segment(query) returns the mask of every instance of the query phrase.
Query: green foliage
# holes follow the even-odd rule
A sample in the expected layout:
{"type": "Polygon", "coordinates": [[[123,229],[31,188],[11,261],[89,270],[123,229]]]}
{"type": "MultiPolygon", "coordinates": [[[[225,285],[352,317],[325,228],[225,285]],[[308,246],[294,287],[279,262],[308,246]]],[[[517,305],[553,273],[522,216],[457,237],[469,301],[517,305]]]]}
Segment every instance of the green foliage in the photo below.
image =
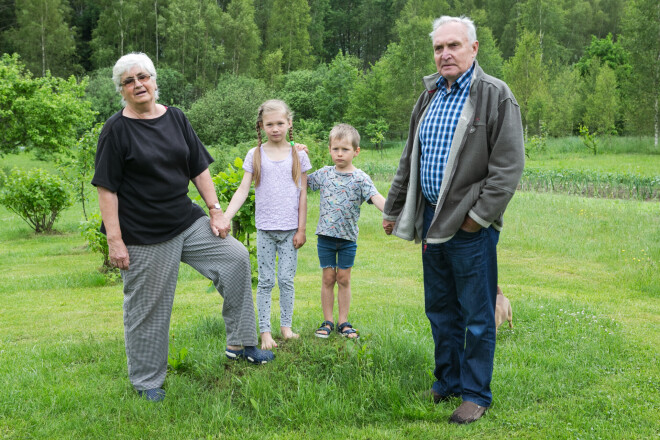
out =
{"type": "Polygon", "coordinates": [[[112,80],[112,67],[98,69],[90,74],[85,92],[85,99],[90,103],[92,111],[96,112],[96,122],[104,122],[112,116],[113,114],[122,109],[120,93],[118,93],[112,80]]]}
{"type": "Polygon", "coordinates": [[[279,49],[282,53],[282,70],[287,73],[293,70],[304,69],[311,66],[313,60],[310,55],[311,47],[308,27],[311,21],[309,4],[307,0],[274,0],[268,23],[267,36],[267,49],[272,52],[279,49]]]}
{"type": "MultiPolygon", "coordinates": [[[[174,69],[167,67],[159,67],[157,70],[157,82],[159,94],[159,102],[167,106],[175,106],[185,109],[190,108],[197,96],[198,90],[189,82],[186,79],[182,73],[174,69]]],[[[119,96],[117,92],[114,93],[119,96]]]]}
{"type": "Polygon", "coordinates": [[[233,74],[252,74],[258,69],[256,64],[259,54],[259,49],[261,45],[261,39],[254,18],[254,4],[253,0],[232,0],[227,7],[227,12],[222,15],[223,21],[222,27],[223,37],[227,62],[230,64],[230,72],[233,74]]]}
{"type": "Polygon", "coordinates": [[[0,204],[16,214],[38,233],[50,232],[60,212],[73,204],[65,181],[58,177],[38,168],[27,171],[23,171],[16,168],[7,176],[4,186],[0,192],[0,204]]]}
{"type": "Polygon", "coordinates": [[[168,371],[175,374],[183,372],[187,369],[187,365],[186,360],[188,356],[188,350],[184,347],[177,351],[173,348],[169,350],[168,357],[168,371]]]}
{"type": "Polygon", "coordinates": [[[583,100],[584,106],[583,123],[595,134],[616,134],[615,124],[618,106],[618,96],[616,90],[616,79],[614,71],[606,65],[599,66],[597,60],[594,60],[595,67],[592,67],[590,74],[584,77],[585,80],[583,100]]]}
{"type": "Polygon", "coordinates": [[[231,145],[256,138],[256,126],[257,110],[260,104],[271,96],[271,92],[261,80],[241,76],[223,75],[219,80],[216,88],[207,93],[193,104],[187,114],[200,139],[206,144],[220,144],[231,145]]]}
{"type": "Polygon", "coordinates": [[[333,60],[325,71],[323,77],[323,95],[317,106],[319,118],[326,126],[330,126],[343,120],[349,104],[349,97],[352,92],[353,87],[359,76],[359,72],[358,67],[361,61],[356,57],[339,53],[333,60]]]}
{"type": "Polygon", "coordinates": [[[38,157],[46,159],[76,142],[79,133],[90,126],[94,118],[89,102],[83,100],[86,81],[77,82],[73,76],[67,80],[51,76],[49,72],[42,78],[33,78],[30,72],[25,70],[17,55],[10,56],[4,53],[0,59],[0,155],[18,151],[23,148],[35,151],[38,157]]]}
{"type": "Polygon", "coordinates": [[[69,2],[65,0],[23,0],[16,3],[16,12],[17,26],[9,32],[11,40],[29,69],[37,75],[46,76],[46,71],[51,71],[54,75],[65,76],[78,73],[80,68],[76,63],[76,48],[73,29],[69,28],[66,22],[70,13],[69,2]]]}
{"type": "MultiPolygon", "coordinates": [[[[242,158],[237,157],[233,164],[229,164],[225,171],[221,171],[212,177],[220,203],[225,206],[228,205],[232,197],[240,185],[244,174],[242,158]]],[[[249,194],[241,208],[236,214],[233,219],[232,232],[235,238],[247,245],[249,234],[256,232],[255,219],[255,201],[254,188],[251,187],[249,194]]]]}
{"type": "Polygon", "coordinates": [[[370,142],[379,150],[382,158],[383,154],[383,143],[385,139],[385,134],[388,130],[389,126],[386,121],[382,118],[378,118],[373,122],[368,123],[365,129],[365,133],[368,137],[370,142]]]}
{"type": "Polygon", "coordinates": [[[263,79],[266,84],[271,88],[275,86],[282,74],[282,63],[283,53],[280,48],[269,52],[265,52],[262,58],[262,64],[259,77],[263,79]]]}
{"type": "Polygon", "coordinates": [[[517,43],[515,55],[504,63],[504,79],[512,91],[520,107],[523,124],[526,133],[535,134],[540,130],[543,114],[549,99],[547,91],[547,71],[542,61],[542,48],[538,36],[528,32],[522,32],[517,43]]]}
{"type": "Polygon", "coordinates": [[[81,235],[86,242],[87,246],[92,252],[99,253],[102,257],[102,265],[99,269],[99,272],[103,273],[109,280],[114,282],[120,280],[120,270],[112,265],[109,258],[109,250],[106,235],[101,232],[102,217],[98,214],[91,214],[89,218],[81,222],[79,228],[81,235]]]}
{"type": "Polygon", "coordinates": [[[626,80],[630,73],[632,68],[629,63],[630,55],[622,46],[619,42],[614,42],[611,32],[604,38],[598,38],[592,35],[591,43],[586,49],[584,54],[576,64],[576,67],[582,76],[588,75],[593,67],[592,60],[597,59],[601,64],[605,64],[611,69],[616,72],[617,78],[617,83],[621,84],[626,80]]]}
{"type": "Polygon", "coordinates": [[[63,177],[73,187],[76,200],[81,202],[84,218],[88,218],[87,212],[88,196],[91,190],[91,179],[94,172],[95,158],[98,140],[103,124],[97,124],[83,135],[73,147],[67,150],[64,150],[58,158],[57,164],[63,177]]]}
{"type": "Polygon", "coordinates": [[[187,80],[196,87],[207,89],[214,85],[222,71],[220,68],[226,60],[225,49],[223,45],[222,10],[214,0],[169,0],[166,15],[168,25],[165,31],[167,41],[176,43],[167,45],[164,50],[165,57],[168,61],[168,65],[174,68],[183,74],[187,80]]]}
{"type": "Polygon", "coordinates": [[[596,133],[590,133],[589,128],[581,123],[579,129],[579,133],[585,147],[591,151],[592,151],[595,156],[598,152],[598,142],[596,133]]]}
{"type": "Polygon", "coordinates": [[[646,177],[621,173],[607,173],[591,170],[559,169],[540,169],[532,167],[525,167],[521,181],[521,189],[526,191],[549,192],[555,192],[586,197],[633,199],[656,202],[660,201],[660,176],[652,177],[646,177]]]}
{"type": "Polygon", "coordinates": [[[541,134],[528,137],[525,143],[525,157],[529,158],[539,153],[544,153],[547,149],[547,136],[545,130],[542,130],[541,134]]]}
{"type": "Polygon", "coordinates": [[[325,98],[323,85],[326,69],[321,66],[315,70],[301,70],[293,71],[284,75],[282,79],[282,86],[278,91],[278,96],[286,102],[294,113],[296,119],[318,119],[318,115],[321,108],[326,104],[323,99],[325,98]]]}
{"type": "Polygon", "coordinates": [[[623,47],[629,52],[632,69],[631,76],[624,86],[624,95],[628,101],[624,112],[630,133],[643,134],[653,133],[655,137],[654,144],[657,150],[660,135],[660,63],[660,3],[656,0],[630,0],[625,3],[625,12],[621,27],[622,31],[621,39],[623,47]]]}

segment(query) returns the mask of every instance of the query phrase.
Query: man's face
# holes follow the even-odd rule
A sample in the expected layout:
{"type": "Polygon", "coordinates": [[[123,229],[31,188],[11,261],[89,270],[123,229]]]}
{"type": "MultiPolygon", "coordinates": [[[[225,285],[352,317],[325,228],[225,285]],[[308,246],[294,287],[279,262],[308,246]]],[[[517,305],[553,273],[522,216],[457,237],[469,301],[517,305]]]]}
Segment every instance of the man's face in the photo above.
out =
{"type": "Polygon", "coordinates": [[[477,54],[478,48],[478,40],[471,44],[469,43],[467,30],[463,23],[451,22],[443,25],[436,30],[433,36],[433,44],[435,61],[438,71],[447,81],[450,86],[465,72],[471,67],[477,54]]]}

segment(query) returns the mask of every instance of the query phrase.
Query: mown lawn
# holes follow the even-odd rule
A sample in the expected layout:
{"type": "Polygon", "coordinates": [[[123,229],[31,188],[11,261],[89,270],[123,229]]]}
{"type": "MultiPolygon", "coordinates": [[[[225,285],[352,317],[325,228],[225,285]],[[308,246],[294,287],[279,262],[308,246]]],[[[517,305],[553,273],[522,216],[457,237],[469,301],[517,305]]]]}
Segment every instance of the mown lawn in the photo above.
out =
{"type": "MultiPolygon", "coordinates": [[[[260,367],[231,363],[224,358],[224,325],[220,315],[221,297],[207,292],[208,282],[186,266],[182,266],[173,312],[170,340],[171,355],[185,348],[190,353],[179,371],[169,373],[165,386],[169,395],[161,405],[139,400],[127,379],[123,338],[121,285],[110,285],[97,271],[101,257],[87,251],[77,230],[81,214],[79,206],[66,211],[56,225],[56,234],[36,236],[14,214],[0,208],[0,438],[23,439],[81,438],[286,439],[352,438],[361,439],[513,438],[658,439],[660,399],[660,203],[631,200],[609,200],[519,191],[508,208],[499,247],[500,284],[514,307],[514,329],[499,329],[493,384],[494,405],[483,420],[462,428],[445,423],[458,401],[434,405],[418,397],[432,382],[432,339],[424,311],[419,246],[382,234],[378,210],[364,205],[353,282],[351,320],[363,336],[356,344],[335,336],[325,341],[312,336],[321,319],[320,278],[313,231],[318,215],[318,194],[309,196],[308,242],[299,253],[294,324],[302,339],[281,344],[274,363],[260,367]]],[[[273,328],[279,327],[278,292],[274,290],[273,328]]],[[[389,184],[384,179],[376,184],[385,195],[389,184]]]]}

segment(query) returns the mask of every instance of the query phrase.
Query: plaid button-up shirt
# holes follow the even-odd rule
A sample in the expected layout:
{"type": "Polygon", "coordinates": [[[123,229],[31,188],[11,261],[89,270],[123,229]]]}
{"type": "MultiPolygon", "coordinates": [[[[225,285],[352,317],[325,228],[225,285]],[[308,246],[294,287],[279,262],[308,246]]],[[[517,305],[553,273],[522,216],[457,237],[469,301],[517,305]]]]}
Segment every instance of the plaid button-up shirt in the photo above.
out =
{"type": "Polygon", "coordinates": [[[436,204],[440,189],[448,156],[457,124],[464,105],[469,95],[470,84],[475,64],[456,80],[448,92],[446,88],[446,81],[444,77],[440,77],[437,82],[436,95],[431,103],[419,131],[419,138],[421,149],[420,172],[422,192],[429,203],[436,204]]]}

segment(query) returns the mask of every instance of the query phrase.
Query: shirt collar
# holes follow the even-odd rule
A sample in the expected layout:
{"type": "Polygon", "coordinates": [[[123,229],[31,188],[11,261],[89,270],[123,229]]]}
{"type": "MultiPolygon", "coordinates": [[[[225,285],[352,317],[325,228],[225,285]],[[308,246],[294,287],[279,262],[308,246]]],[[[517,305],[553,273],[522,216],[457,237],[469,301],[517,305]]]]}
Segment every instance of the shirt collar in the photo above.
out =
{"type": "MultiPolygon", "coordinates": [[[[475,67],[475,63],[473,62],[472,66],[457,79],[452,86],[452,89],[457,88],[462,89],[470,84],[471,78],[475,67]]],[[[444,77],[440,76],[436,82],[438,88],[446,91],[446,85],[447,81],[444,77]]]]}

